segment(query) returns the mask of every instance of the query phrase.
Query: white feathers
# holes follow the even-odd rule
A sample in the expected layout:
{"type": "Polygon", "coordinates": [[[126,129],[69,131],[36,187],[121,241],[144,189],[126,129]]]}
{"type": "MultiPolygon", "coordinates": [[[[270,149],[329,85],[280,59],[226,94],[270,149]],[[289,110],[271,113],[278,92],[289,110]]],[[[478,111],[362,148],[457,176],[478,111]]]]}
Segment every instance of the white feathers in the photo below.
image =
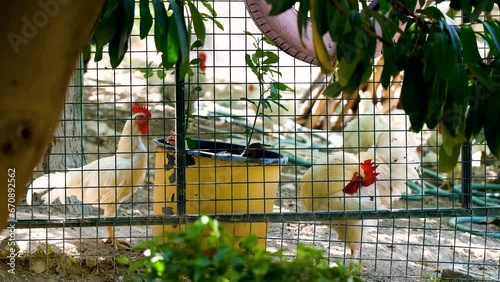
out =
{"type": "Polygon", "coordinates": [[[28,204],[32,204],[32,193],[42,193],[52,188],[52,190],[41,197],[43,204],[49,204],[55,202],[58,198],[63,205],[66,201],[66,197],[74,196],[79,200],[86,204],[105,209],[105,215],[114,215],[120,203],[124,201],[130,197],[132,193],[138,189],[138,185],[142,184],[146,176],[147,158],[146,149],[141,139],[138,125],[132,120],[128,120],[123,128],[122,135],[118,144],[117,155],[96,160],[82,167],[70,169],[65,173],[55,173],[42,176],[38,178],[30,185],[26,199],[28,204]]]}
{"type": "Polygon", "coordinates": [[[375,143],[380,133],[389,129],[389,123],[387,117],[373,104],[371,95],[368,91],[364,93],[360,92],[360,98],[358,114],[359,113],[358,118],[353,120],[346,125],[343,131],[344,141],[343,145],[345,150],[351,152],[356,152],[367,149],[375,143]]]}

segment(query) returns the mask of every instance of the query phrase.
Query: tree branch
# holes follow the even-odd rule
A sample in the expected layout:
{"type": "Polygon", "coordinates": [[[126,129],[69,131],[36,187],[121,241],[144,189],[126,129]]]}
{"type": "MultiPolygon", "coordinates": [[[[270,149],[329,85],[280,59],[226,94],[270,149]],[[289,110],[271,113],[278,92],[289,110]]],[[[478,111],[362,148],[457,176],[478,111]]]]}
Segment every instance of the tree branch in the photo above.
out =
{"type": "Polygon", "coordinates": [[[396,46],[394,43],[386,39],[381,36],[380,36],[371,30],[365,27],[363,27],[363,31],[368,35],[372,37],[374,37],[379,40],[383,43],[393,48],[396,46]]]}
{"type": "Polygon", "coordinates": [[[392,5],[394,9],[402,14],[406,17],[410,19],[416,20],[417,18],[417,17],[414,13],[409,10],[401,3],[397,0],[386,0],[392,5]]]}

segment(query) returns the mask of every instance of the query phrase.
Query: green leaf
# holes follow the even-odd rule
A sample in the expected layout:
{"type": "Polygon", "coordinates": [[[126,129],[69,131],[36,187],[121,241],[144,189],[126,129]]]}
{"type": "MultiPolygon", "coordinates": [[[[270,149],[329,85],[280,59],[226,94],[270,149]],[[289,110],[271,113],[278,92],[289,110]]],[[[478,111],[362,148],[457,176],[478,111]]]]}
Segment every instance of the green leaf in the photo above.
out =
{"type": "Polygon", "coordinates": [[[217,13],[216,12],[208,1],[201,0],[203,1],[200,1],[210,13],[213,17],[217,17],[217,13]]]}
{"type": "Polygon", "coordinates": [[[268,3],[271,4],[272,8],[271,7],[270,15],[273,16],[280,14],[285,11],[293,7],[293,5],[298,1],[296,0],[267,0],[268,3]]]}
{"type": "Polygon", "coordinates": [[[271,51],[264,51],[263,54],[263,56],[267,57],[262,63],[266,65],[268,65],[275,64],[279,62],[279,58],[278,55],[271,51]]]}
{"type": "Polygon", "coordinates": [[[394,56],[395,56],[395,49],[387,46],[383,46],[383,55],[384,63],[381,76],[381,84],[384,89],[388,89],[389,85],[390,85],[393,69],[396,69],[394,56]]]}
{"type": "Polygon", "coordinates": [[[91,46],[90,44],[86,44],[82,51],[82,55],[81,56],[84,61],[87,59],[89,59],[91,55],[91,46]]]}
{"type": "Polygon", "coordinates": [[[484,91],[488,90],[489,92],[493,91],[493,87],[495,83],[492,80],[492,76],[491,69],[490,67],[483,64],[469,64],[468,67],[474,81],[476,81],[481,84],[486,88],[484,91]]]}
{"type": "Polygon", "coordinates": [[[338,83],[342,86],[346,87],[349,83],[350,78],[352,77],[355,71],[359,61],[361,58],[361,56],[355,56],[356,59],[350,62],[344,57],[339,61],[338,66],[338,83]]]}
{"type": "Polygon", "coordinates": [[[285,84],[280,82],[272,81],[271,84],[271,86],[273,86],[277,89],[281,91],[288,91],[293,92],[294,90],[292,88],[285,84]]]}
{"type": "MultiPolygon", "coordinates": [[[[373,17],[380,25],[382,29],[383,35],[384,38],[392,41],[392,40],[394,36],[397,31],[402,32],[403,32],[399,26],[399,25],[395,23],[377,11],[368,10],[367,14],[373,17]]],[[[388,5],[392,8],[391,4],[388,5]]],[[[383,2],[388,2],[383,0],[383,2]]]]}
{"type": "Polygon", "coordinates": [[[154,30],[154,37],[155,41],[156,49],[160,51],[163,50],[163,45],[168,44],[167,39],[169,27],[168,22],[167,12],[163,3],[161,0],[152,0],[155,15],[154,30]]]}
{"type": "Polygon", "coordinates": [[[270,93],[269,97],[271,98],[276,97],[280,98],[282,96],[280,95],[278,90],[274,84],[270,84],[270,89],[269,87],[270,93]]]}
{"type": "Polygon", "coordinates": [[[190,61],[190,65],[194,65],[198,64],[202,61],[201,58],[196,58],[190,61]]]}
{"type": "Polygon", "coordinates": [[[267,37],[263,37],[262,40],[266,43],[272,46],[275,46],[273,42],[268,38],[267,37]]]}
{"type": "Polygon", "coordinates": [[[206,31],[205,26],[202,15],[200,13],[196,7],[191,1],[187,1],[192,19],[193,20],[194,30],[197,37],[199,41],[201,41],[202,45],[204,44],[206,36],[206,31]]]}
{"type": "Polygon", "coordinates": [[[188,40],[186,37],[187,32],[186,27],[185,18],[183,14],[183,10],[181,8],[176,2],[175,0],[169,0],[171,9],[173,10],[173,14],[175,19],[175,23],[177,28],[178,39],[181,59],[180,66],[179,74],[181,78],[185,77],[188,71],[189,65],[189,49],[188,40]]]}
{"type": "Polygon", "coordinates": [[[489,46],[495,57],[499,57],[500,55],[500,38],[499,33],[500,33],[498,25],[493,21],[485,21],[483,22],[484,30],[484,37],[488,43],[489,46]]]}
{"type": "Polygon", "coordinates": [[[488,100],[485,113],[486,117],[484,125],[484,132],[487,143],[491,151],[496,157],[500,157],[500,130],[498,130],[498,122],[500,119],[500,99],[498,91],[497,93],[489,92],[490,96],[488,100]]]}
{"type": "Polygon", "coordinates": [[[491,12],[493,10],[495,2],[494,4],[494,0],[487,0],[487,3],[484,9],[485,12],[491,12]]]}
{"type": "Polygon", "coordinates": [[[428,102],[427,116],[425,122],[429,128],[434,128],[437,126],[438,122],[441,117],[443,112],[443,108],[445,100],[445,90],[444,90],[446,82],[438,79],[435,79],[432,85],[429,89],[428,96],[429,101],[428,102]]]}
{"type": "Polygon", "coordinates": [[[272,102],[277,105],[277,106],[285,111],[289,111],[287,107],[286,108],[283,104],[282,105],[278,99],[276,99],[272,98],[271,101],[272,102]]]}
{"type": "Polygon", "coordinates": [[[168,29],[166,33],[163,33],[161,38],[163,41],[161,49],[162,53],[162,64],[166,69],[170,69],[174,68],[179,58],[179,53],[180,45],[178,33],[178,30],[176,26],[176,19],[172,16],[173,14],[172,10],[166,11],[166,15],[171,15],[166,18],[167,22],[168,29]]]}
{"type": "Polygon", "coordinates": [[[244,34],[253,38],[253,40],[257,42],[258,40],[252,33],[247,30],[244,30],[243,32],[244,34]]]}
{"type": "MultiPolygon", "coordinates": [[[[103,9],[104,11],[96,25],[93,35],[92,39],[96,46],[96,57],[102,58],[102,53],[103,47],[111,41],[115,35],[117,31],[119,17],[118,13],[121,12],[116,10],[116,6],[114,9],[108,8],[112,1],[106,1],[103,9]]],[[[95,62],[100,61],[100,59],[95,58],[95,62]]],[[[118,5],[118,2],[115,3],[118,5]]]]}
{"type": "Polygon", "coordinates": [[[424,77],[424,81],[426,86],[432,86],[436,80],[438,80],[443,77],[437,73],[437,68],[436,64],[437,58],[435,58],[434,45],[430,43],[427,43],[422,46],[422,53],[423,51],[421,62],[422,62],[424,77]]]}
{"type": "Polygon", "coordinates": [[[102,17],[108,17],[112,15],[112,14],[118,6],[120,0],[106,0],[104,5],[103,10],[102,17]]]}
{"type": "MultiPolygon", "coordinates": [[[[473,84],[471,88],[471,95],[472,95],[469,109],[467,115],[465,132],[467,140],[469,140],[481,131],[484,125],[485,119],[486,107],[487,105],[485,97],[485,93],[482,92],[486,90],[481,84],[473,84]]],[[[484,136],[484,130],[483,133],[484,136]]]]}
{"type": "Polygon", "coordinates": [[[246,54],[245,57],[246,64],[250,67],[253,68],[255,67],[255,65],[252,60],[250,55],[248,54],[246,54]]]}
{"type": "Polygon", "coordinates": [[[252,53],[252,60],[255,65],[259,65],[259,59],[263,57],[264,57],[264,53],[262,49],[261,48],[257,48],[257,49],[254,53],[253,55],[252,53]]]}
{"type": "Polygon", "coordinates": [[[240,100],[246,101],[247,103],[251,103],[253,105],[257,107],[257,103],[253,100],[245,97],[240,97],[240,100]]]}
{"type": "Polygon", "coordinates": [[[116,262],[121,265],[128,265],[130,262],[129,258],[123,255],[119,255],[121,256],[116,257],[116,262]]]}
{"type": "Polygon", "coordinates": [[[310,1],[308,0],[300,0],[300,4],[299,9],[297,16],[297,22],[299,33],[299,35],[302,41],[303,32],[306,28],[308,24],[308,18],[310,6],[310,1]]]}
{"type": "Polygon", "coordinates": [[[197,48],[199,48],[203,46],[203,44],[200,40],[196,40],[191,46],[191,50],[193,50],[197,48]]]}
{"type": "MultiPolygon", "coordinates": [[[[318,28],[318,33],[323,36],[324,34],[328,32],[328,14],[332,14],[334,12],[335,8],[331,4],[324,0],[314,0],[318,2],[316,5],[323,8],[317,9],[316,8],[313,15],[312,13],[312,17],[316,20],[318,28]]],[[[282,1],[278,0],[276,0],[280,2],[282,1]]]]}
{"type": "Polygon", "coordinates": [[[134,17],[135,5],[134,0],[124,0],[119,2],[119,6],[116,10],[118,13],[118,24],[117,31],[112,40],[110,41],[108,49],[109,49],[110,63],[113,68],[117,68],[123,59],[128,49],[128,42],[130,38],[131,33],[134,22],[134,17]]]}
{"type": "Polygon", "coordinates": [[[415,132],[419,132],[422,128],[424,124],[424,120],[427,115],[428,93],[420,90],[423,84],[425,85],[423,77],[423,65],[419,58],[418,52],[411,57],[408,66],[404,71],[405,74],[401,91],[401,102],[405,111],[409,116],[412,128],[411,129],[415,132]]]}
{"type": "Polygon", "coordinates": [[[381,14],[385,14],[389,12],[392,8],[392,4],[389,1],[385,0],[381,0],[379,1],[380,5],[380,10],[381,14]]]}
{"type": "Polygon", "coordinates": [[[149,0],[140,0],[139,6],[140,12],[140,38],[143,39],[147,37],[152,26],[153,22],[153,20],[149,6],[149,0]]]}
{"type": "Polygon", "coordinates": [[[460,154],[461,148],[461,144],[454,145],[451,149],[451,154],[447,154],[443,146],[444,146],[444,139],[443,141],[443,145],[440,147],[439,152],[439,159],[438,170],[441,172],[448,172],[452,171],[455,167],[458,161],[460,154]]]}
{"type": "Polygon", "coordinates": [[[473,11],[470,15],[471,22],[472,22],[476,21],[479,17],[479,16],[485,9],[488,1],[486,0],[479,0],[481,1],[477,1],[473,11]]]}
{"type": "Polygon", "coordinates": [[[323,92],[323,94],[325,97],[334,98],[338,96],[342,93],[344,87],[342,87],[337,81],[333,83],[332,83],[327,86],[323,92]]]}
{"type": "Polygon", "coordinates": [[[213,17],[206,14],[202,13],[202,16],[207,19],[211,20],[220,30],[224,31],[224,28],[222,24],[213,17]]]}
{"type": "Polygon", "coordinates": [[[150,70],[145,73],[144,74],[144,78],[150,78],[154,76],[154,72],[150,70]]]}
{"type": "MultiPolygon", "coordinates": [[[[267,99],[263,99],[262,102],[263,108],[266,109],[270,109],[271,113],[272,111],[271,105],[267,99]]],[[[265,115],[262,112],[263,116],[265,115]]]]}
{"type": "Polygon", "coordinates": [[[166,75],[165,71],[161,70],[157,70],[156,75],[157,73],[158,78],[163,79],[167,76],[166,75]]]}
{"type": "Polygon", "coordinates": [[[453,50],[451,46],[448,41],[448,37],[445,33],[441,32],[430,33],[430,36],[434,41],[433,55],[434,59],[439,60],[436,64],[436,74],[445,79],[449,78],[454,66],[456,57],[453,54],[453,50]]]}
{"type": "Polygon", "coordinates": [[[479,53],[476,38],[473,30],[470,25],[461,25],[460,36],[462,44],[464,61],[468,64],[476,64],[480,61],[481,57],[479,53]]]}
{"type": "Polygon", "coordinates": [[[446,99],[445,108],[442,119],[444,127],[447,129],[452,137],[457,137],[460,133],[461,128],[466,121],[466,114],[471,94],[468,82],[469,78],[465,66],[461,64],[457,64],[454,69],[448,83],[448,91],[446,99]]]}
{"type": "Polygon", "coordinates": [[[461,0],[461,8],[463,13],[466,14],[471,14],[472,12],[472,8],[471,1],[469,0],[461,0]]]}
{"type": "Polygon", "coordinates": [[[98,47],[96,46],[95,54],[94,57],[94,61],[97,62],[101,61],[103,56],[103,47],[98,47]]]}
{"type": "Polygon", "coordinates": [[[451,26],[447,23],[447,19],[451,19],[445,15],[442,15],[444,16],[440,19],[440,23],[442,27],[442,28],[448,35],[451,41],[453,49],[456,55],[456,60],[460,63],[462,63],[462,57],[463,59],[462,50],[462,44],[461,46],[460,38],[457,31],[458,27],[452,26],[451,26]]]}
{"type": "Polygon", "coordinates": [[[484,129],[480,130],[480,132],[478,132],[473,143],[473,145],[484,144],[485,144],[486,140],[485,136],[484,135],[484,129]]]}

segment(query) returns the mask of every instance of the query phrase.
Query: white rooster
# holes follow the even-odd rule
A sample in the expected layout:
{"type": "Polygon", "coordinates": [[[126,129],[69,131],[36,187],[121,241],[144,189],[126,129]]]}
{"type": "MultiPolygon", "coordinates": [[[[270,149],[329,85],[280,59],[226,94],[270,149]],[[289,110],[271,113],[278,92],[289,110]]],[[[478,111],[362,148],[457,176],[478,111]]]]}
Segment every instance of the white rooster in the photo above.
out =
{"type": "MultiPolygon", "coordinates": [[[[339,211],[350,210],[358,211],[365,210],[392,209],[393,202],[399,200],[402,194],[407,191],[406,180],[414,181],[419,179],[417,168],[420,162],[415,145],[416,140],[407,140],[406,132],[385,132],[380,134],[375,148],[370,149],[357,155],[343,152],[337,152],[330,154],[326,160],[311,167],[304,175],[301,180],[301,189],[300,194],[302,202],[306,210],[315,211],[324,211],[335,210],[339,211]]],[[[328,225],[337,233],[340,240],[344,241],[351,252],[352,257],[357,256],[360,248],[360,242],[364,241],[369,227],[376,225],[376,220],[334,220],[322,223],[328,225]]]]}
{"type": "MultiPolygon", "coordinates": [[[[33,181],[28,192],[26,200],[28,204],[32,205],[32,193],[41,193],[53,189],[48,193],[42,196],[43,203],[49,204],[58,199],[64,204],[66,197],[74,196],[82,202],[103,209],[105,217],[114,217],[121,203],[126,200],[137,190],[139,185],[143,184],[146,175],[147,161],[147,150],[141,139],[141,135],[149,133],[149,121],[152,113],[144,106],[135,104],[132,108],[132,118],[125,123],[115,155],[97,160],[79,168],[71,169],[65,173],[55,173],[42,176],[33,181]]],[[[106,243],[112,243],[116,247],[130,247],[130,243],[115,239],[114,227],[108,226],[109,237],[106,243]]]]}

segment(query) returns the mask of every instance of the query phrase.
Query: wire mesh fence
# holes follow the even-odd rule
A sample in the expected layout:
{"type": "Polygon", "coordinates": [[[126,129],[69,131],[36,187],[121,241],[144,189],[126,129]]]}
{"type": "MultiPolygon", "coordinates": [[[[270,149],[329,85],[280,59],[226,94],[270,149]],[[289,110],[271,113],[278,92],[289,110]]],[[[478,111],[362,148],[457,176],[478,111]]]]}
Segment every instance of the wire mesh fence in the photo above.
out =
{"type": "MultiPolygon", "coordinates": [[[[108,61],[82,63],[75,73],[59,128],[46,155],[34,172],[34,179],[25,201],[16,209],[15,234],[19,279],[58,279],[107,281],[125,279],[126,270],[116,262],[122,254],[133,260],[143,256],[142,252],[129,247],[167,231],[177,231],[203,214],[213,215],[239,237],[253,232],[268,250],[283,250],[292,258],[300,242],[323,249],[330,261],[361,262],[364,281],[433,281],[439,277],[469,280],[500,281],[498,161],[492,157],[485,144],[464,144],[459,165],[447,174],[436,173],[442,135],[438,129],[412,134],[407,116],[397,108],[402,77],[394,77],[389,91],[382,90],[375,71],[371,83],[354,96],[329,100],[320,94],[331,77],[321,75],[319,68],[299,61],[266,42],[248,14],[243,1],[215,1],[213,5],[224,30],[214,24],[207,29],[207,39],[203,50],[192,51],[201,61],[190,78],[181,84],[173,74],[158,67],[161,60],[154,50],[154,37],[141,40],[135,26],[126,60],[114,71],[108,61]],[[274,66],[281,75],[270,73],[261,82],[246,59],[261,50],[269,57],[279,59],[274,66]],[[178,102],[178,93],[184,89],[186,102],[178,102]]],[[[0,233],[1,259],[7,258],[9,230],[0,233]]]]}

